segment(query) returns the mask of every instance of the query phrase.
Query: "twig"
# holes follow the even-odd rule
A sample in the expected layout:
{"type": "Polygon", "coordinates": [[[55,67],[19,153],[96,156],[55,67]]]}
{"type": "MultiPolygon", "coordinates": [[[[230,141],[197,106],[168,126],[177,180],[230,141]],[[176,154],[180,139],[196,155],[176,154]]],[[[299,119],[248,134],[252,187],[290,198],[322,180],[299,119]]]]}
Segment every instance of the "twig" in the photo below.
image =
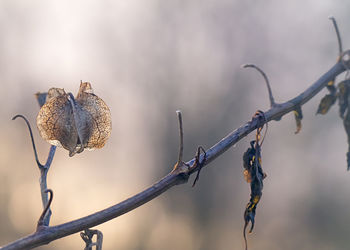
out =
{"type": "MultiPolygon", "coordinates": [[[[47,190],[47,175],[54,157],[56,149],[56,146],[51,145],[47,160],[43,168],[40,168],[40,175],[41,173],[40,180],[40,185],[41,195],[43,207],[45,207],[45,203],[46,205],[48,201],[48,196],[45,190],[47,190]]],[[[44,219],[44,225],[47,226],[49,225],[51,216],[52,214],[51,208],[50,207],[44,219]]]]}
{"type": "MultiPolygon", "coordinates": [[[[45,164],[46,165],[41,164],[38,158],[37,152],[33,135],[31,127],[29,121],[22,115],[17,115],[12,118],[13,121],[19,117],[23,119],[26,123],[27,126],[30,133],[31,140],[35,158],[35,160],[40,171],[40,184],[41,196],[43,208],[45,208],[47,203],[49,202],[49,200],[47,192],[44,192],[48,189],[47,186],[47,174],[48,172],[54,157],[56,149],[56,146],[51,145],[47,160],[45,164]]],[[[40,107],[44,105],[47,93],[35,93],[37,100],[40,107]]],[[[43,223],[44,226],[48,226],[49,224],[52,212],[50,208],[49,209],[44,218],[43,223]]]]}
{"type": "Polygon", "coordinates": [[[183,161],[183,148],[184,150],[183,141],[183,131],[182,118],[182,114],[180,110],[178,110],[176,111],[177,115],[179,124],[179,152],[178,159],[176,163],[173,168],[172,172],[170,174],[178,175],[178,176],[182,178],[182,183],[186,183],[187,182],[189,177],[188,170],[189,170],[191,166],[183,161]]]}
{"type": "Polygon", "coordinates": [[[260,72],[264,78],[265,81],[267,86],[269,97],[270,103],[270,107],[272,107],[276,105],[276,103],[275,103],[271,88],[269,81],[266,74],[265,73],[265,72],[255,65],[253,64],[246,64],[242,65],[242,68],[254,68],[260,72]]]}
{"type": "MultiPolygon", "coordinates": [[[[85,217],[55,226],[51,226],[8,244],[1,250],[18,249],[28,249],[43,245],[55,240],[98,225],[124,214],[144,204],[158,196],[173,186],[184,183],[183,174],[173,170],[172,172],[150,187],[139,193],[115,205],[85,217]]],[[[286,102],[273,107],[265,112],[265,123],[283,116],[292,111],[299,105],[303,105],[324,88],[331,79],[345,71],[346,69],[342,63],[338,62],[334,66],[307,89],[296,97],[286,102]]],[[[253,119],[237,129],[228,134],[228,135],[206,151],[206,160],[203,165],[203,167],[207,165],[226,151],[244,137],[257,128],[258,124],[258,119],[253,119]]],[[[192,165],[195,161],[195,157],[185,164],[192,165]]],[[[187,174],[189,175],[193,173],[192,169],[188,169],[187,174]]]]}
{"type": "Polygon", "coordinates": [[[30,133],[31,140],[34,153],[35,159],[36,162],[39,168],[39,169],[44,168],[44,165],[41,164],[38,158],[37,152],[34,139],[30,123],[29,122],[23,115],[17,114],[19,115],[14,116],[12,119],[12,120],[16,120],[18,117],[22,118],[25,122],[27,126],[30,133]]]}
{"type": "Polygon", "coordinates": [[[335,29],[338,43],[339,55],[340,57],[343,52],[342,43],[342,42],[340,34],[336,20],[333,16],[330,16],[329,18],[332,22],[335,29]]]}
{"type": "Polygon", "coordinates": [[[182,114],[180,110],[178,110],[176,111],[177,115],[179,124],[179,136],[180,140],[179,145],[179,154],[177,163],[179,164],[183,162],[183,131],[182,118],[182,114]]]}

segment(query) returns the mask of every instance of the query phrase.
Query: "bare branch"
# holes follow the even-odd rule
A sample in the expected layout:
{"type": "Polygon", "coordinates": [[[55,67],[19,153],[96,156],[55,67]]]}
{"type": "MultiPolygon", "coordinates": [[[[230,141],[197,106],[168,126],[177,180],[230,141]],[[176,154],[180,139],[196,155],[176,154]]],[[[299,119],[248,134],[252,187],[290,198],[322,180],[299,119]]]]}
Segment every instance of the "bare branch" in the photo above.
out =
{"type": "MultiPolygon", "coordinates": [[[[47,244],[52,241],[98,225],[124,214],[144,204],[158,196],[173,186],[184,183],[187,179],[183,179],[184,172],[173,171],[150,187],[139,193],[115,205],[85,217],[56,226],[51,226],[4,246],[1,250],[18,249],[28,249],[47,244]]],[[[296,97],[284,103],[272,107],[264,113],[266,118],[264,123],[279,118],[292,111],[297,107],[303,105],[324,88],[329,81],[346,70],[342,62],[338,62],[334,66],[307,89],[296,97]]],[[[203,168],[226,151],[244,137],[261,125],[256,117],[230,133],[228,135],[206,151],[206,160],[203,164],[203,168]]],[[[198,168],[198,166],[194,168],[188,168],[185,174],[189,175],[195,172],[198,168]]],[[[184,164],[192,166],[195,161],[195,157],[184,164]]],[[[202,154],[200,158],[205,157],[202,154]]]]}

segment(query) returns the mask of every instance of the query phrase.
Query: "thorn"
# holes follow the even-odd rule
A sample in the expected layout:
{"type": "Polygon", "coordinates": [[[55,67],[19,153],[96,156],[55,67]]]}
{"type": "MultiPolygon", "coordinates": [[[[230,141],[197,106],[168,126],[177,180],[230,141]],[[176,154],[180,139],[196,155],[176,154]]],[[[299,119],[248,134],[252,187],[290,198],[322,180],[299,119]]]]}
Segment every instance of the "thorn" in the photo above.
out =
{"type": "Polygon", "coordinates": [[[253,64],[245,64],[240,67],[245,68],[254,68],[261,73],[265,80],[267,86],[269,97],[270,103],[270,107],[274,107],[276,104],[274,100],[274,99],[271,88],[269,81],[266,74],[265,73],[265,72],[255,65],[253,64]]]}
{"type": "Polygon", "coordinates": [[[45,216],[49,209],[53,199],[53,191],[51,189],[47,189],[46,188],[45,193],[49,193],[50,195],[49,200],[44,209],[38,221],[37,226],[37,231],[40,230],[41,227],[44,226],[44,220],[45,216]]]}
{"type": "Polygon", "coordinates": [[[37,152],[34,139],[33,136],[33,135],[30,123],[29,122],[23,115],[17,115],[12,118],[12,120],[18,119],[17,118],[19,117],[23,119],[25,121],[30,133],[31,140],[36,162],[40,170],[41,169],[45,167],[40,163],[40,162],[38,158],[37,152]]]}
{"type": "Polygon", "coordinates": [[[342,55],[343,51],[342,46],[342,42],[340,34],[336,20],[333,16],[332,16],[327,17],[331,20],[335,29],[338,43],[339,55],[340,56],[342,55]]]}
{"type": "Polygon", "coordinates": [[[202,168],[203,167],[206,160],[206,152],[202,146],[199,146],[197,150],[197,153],[195,157],[195,162],[194,162],[192,167],[196,167],[198,164],[198,169],[196,177],[192,185],[192,187],[194,187],[196,183],[199,179],[200,172],[202,168]],[[204,154],[203,160],[200,163],[200,151],[202,150],[204,154]]]}

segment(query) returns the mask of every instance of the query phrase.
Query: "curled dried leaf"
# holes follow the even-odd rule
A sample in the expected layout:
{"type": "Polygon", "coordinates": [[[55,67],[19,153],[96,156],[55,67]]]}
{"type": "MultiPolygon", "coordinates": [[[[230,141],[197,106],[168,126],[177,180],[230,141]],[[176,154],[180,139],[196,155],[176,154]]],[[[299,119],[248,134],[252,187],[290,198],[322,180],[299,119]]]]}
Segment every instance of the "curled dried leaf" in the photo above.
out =
{"type": "Polygon", "coordinates": [[[92,150],[96,148],[102,148],[105,144],[111,132],[111,119],[110,110],[103,100],[94,94],[90,83],[85,82],[80,85],[79,93],[75,99],[71,93],[67,94],[64,89],[56,88],[51,88],[48,92],[46,99],[46,103],[41,108],[37,117],[37,125],[41,137],[53,145],[60,146],[69,151],[69,157],[77,153],[81,153],[85,148],[92,150]]]}
{"type": "Polygon", "coordinates": [[[255,220],[256,208],[259,201],[262,195],[263,183],[263,179],[266,178],[266,174],[263,172],[261,162],[261,149],[259,143],[254,143],[257,141],[251,141],[250,146],[244,154],[243,159],[244,173],[246,181],[250,183],[251,192],[249,201],[246,207],[244,214],[244,221],[245,221],[243,233],[247,249],[246,229],[250,221],[251,223],[251,227],[248,233],[251,233],[253,229],[255,224],[255,220]]]}
{"type": "Polygon", "coordinates": [[[331,107],[335,102],[337,98],[337,89],[335,85],[335,78],[334,78],[328,82],[326,86],[329,92],[330,93],[326,95],[322,98],[317,110],[316,114],[321,114],[323,115],[327,113],[331,107]]]}
{"type": "Polygon", "coordinates": [[[347,134],[348,140],[348,144],[347,161],[347,170],[350,170],[350,114],[349,105],[347,108],[347,111],[344,117],[343,122],[345,130],[347,134]]]}
{"type": "Polygon", "coordinates": [[[323,115],[327,113],[331,107],[335,102],[337,97],[335,94],[327,94],[322,98],[317,110],[316,114],[321,114],[323,115]]]}
{"type": "Polygon", "coordinates": [[[348,99],[350,92],[350,80],[346,80],[341,82],[338,84],[338,98],[339,110],[339,114],[342,119],[344,118],[344,114],[348,107],[348,99]]]}
{"type": "Polygon", "coordinates": [[[301,106],[298,106],[294,111],[295,118],[296,122],[296,128],[297,126],[295,133],[296,134],[300,132],[302,127],[301,121],[303,117],[301,106]]]}

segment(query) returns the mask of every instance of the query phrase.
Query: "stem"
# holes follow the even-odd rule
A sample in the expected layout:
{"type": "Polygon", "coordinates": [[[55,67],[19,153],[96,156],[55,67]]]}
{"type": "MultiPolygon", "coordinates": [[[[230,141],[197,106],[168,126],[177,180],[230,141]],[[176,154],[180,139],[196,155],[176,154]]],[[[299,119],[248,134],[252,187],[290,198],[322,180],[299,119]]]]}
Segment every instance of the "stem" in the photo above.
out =
{"type": "Polygon", "coordinates": [[[177,115],[179,124],[179,136],[180,140],[179,145],[179,150],[178,163],[177,161],[178,165],[178,166],[182,163],[183,159],[183,147],[184,149],[183,142],[183,131],[182,118],[182,114],[180,110],[178,110],[176,111],[177,115]]]}
{"type": "Polygon", "coordinates": [[[332,22],[335,29],[338,43],[339,55],[339,56],[343,53],[342,42],[340,34],[336,20],[333,16],[330,16],[329,18],[332,22]]]}
{"type": "Polygon", "coordinates": [[[266,74],[265,73],[265,72],[255,65],[253,64],[245,64],[241,66],[244,68],[254,68],[260,72],[264,78],[268,91],[270,103],[270,107],[272,107],[276,105],[276,103],[275,103],[271,88],[269,81],[266,74]]]}

